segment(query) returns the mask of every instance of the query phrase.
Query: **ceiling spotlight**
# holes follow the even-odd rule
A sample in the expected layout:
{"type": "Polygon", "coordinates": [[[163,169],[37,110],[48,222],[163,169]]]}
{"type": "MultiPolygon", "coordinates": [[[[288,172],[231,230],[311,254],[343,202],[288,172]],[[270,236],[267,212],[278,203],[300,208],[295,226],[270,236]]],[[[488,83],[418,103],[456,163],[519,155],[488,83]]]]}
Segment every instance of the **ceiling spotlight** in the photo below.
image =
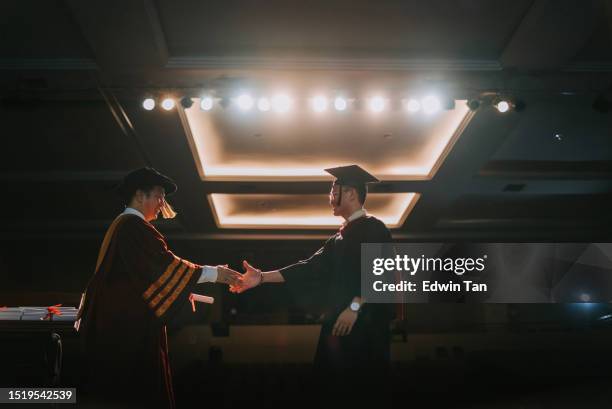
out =
{"type": "Polygon", "coordinates": [[[334,101],[334,106],[337,111],[342,111],[346,110],[348,104],[346,99],[342,97],[336,97],[334,101]]]}
{"type": "Polygon", "coordinates": [[[193,104],[191,97],[182,97],[180,101],[181,106],[186,109],[190,108],[193,104]]]}
{"type": "Polygon", "coordinates": [[[162,101],[162,105],[161,103],[163,109],[168,111],[173,109],[175,106],[175,102],[173,98],[166,98],[162,101]]]}
{"type": "Polygon", "coordinates": [[[501,113],[505,113],[509,111],[511,107],[511,105],[509,101],[504,100],[500,100],[495,104],[495,108],[501,113]]]}
{"type": "Polygon", "coordinates": [[[270,100],[266,97],[262,97],[258,99],[257,106],[260,111],[265,112],[270,110],[271,109],[271,105],[270,100]]]}
{"type": "Polygon", "coordinates": [[[422,104],[424,112],[427,114],[431,114],[435,113],[439,111],[441,106],[439,99],[434,96],[427,96],[422,100],[422,104]]]}
{"type": "Polygon", "coordinates": [[[480,101],[477,99],[472,99],[467,102],[467,104],[469,109],[473,111],[477,110],[480,106],[480,101]]]}
{"type": "Polygon", "coordinates": [[[154,109],[155,107],[155,100],[152,98],[145,98],[142,104],[143,108],[146,110],[150,111],[154,109]]]}
{"type": "Polygon", "coordinates": [[[411,113],[415,113],[419,111],[421,107],[421,105],[419,101],[415,99],[412,98],[407,100],[405,98],[402,102],[404,107],[407,111],[411,113]]]}
{"type": "Polygon", "coordinates": [[[244,111],[250,110],[253,107],[254,103],[253,99],[250,95],[246,94],[241,94],[237,99],[237,104],[240,109],[244,111]]]}
{"type": "Polygon", "coordinates": [[[276,94],[272,99],[272,106],[275,111],[283,113],[289,111],[292,102],[290,98],[285,94],[276,94]]]}
{"type": "Polygon", "coordinates": [[[385,99],[379,96],[377,96],[370,99],[369,104],[370,109],[374,112],[380,112],[384,110],[385,106],[385,99]]]}
{"type": "Polygon", "coordinates": [[[212,97],[208,96],[202,96],[200,100],[200,109],[206,111],[210,111],[213,107],[214,101],[212,97]]]}
{"type": "Polygon", "coordinates": [[[328,106],[328,101],[326,97],[324,96],[317,96],[312,99],[312,106],[315,112],[322,112],[326,110],[328,106]]]}

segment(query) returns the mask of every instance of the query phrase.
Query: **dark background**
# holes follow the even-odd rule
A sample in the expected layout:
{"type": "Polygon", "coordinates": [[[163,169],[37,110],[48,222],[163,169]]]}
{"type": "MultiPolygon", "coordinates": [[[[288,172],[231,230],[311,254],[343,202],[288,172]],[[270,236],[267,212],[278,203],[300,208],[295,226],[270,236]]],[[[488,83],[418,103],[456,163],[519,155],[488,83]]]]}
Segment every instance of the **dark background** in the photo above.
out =
{"type": "MultiPolygon", "coordinates": [[[[216,226],[205,193],[327,193],[328,182],[201,182],[177,113],[141,110],[143,95],[177,88],[189,92],[255,78],[270,82],[278,75],[346,84],[354,73],[395,86],[443,86],[457,99],[470,99],[500,91],[524,100],[526,109],[501,116],[489,106],[481,106],[432,181],[389,181],[373,188],[374,192],[418,192],[423,195],[402,227],[392,230],[396,242],[607,242],[611,239],[612,175],[612,4],[608,1],[428,1],[264,1],[111,1],[97,2],[21,0],[0,3],[0,187],[0,305],[76,305],[93,268],[104,230],[123,208],[112,190],[127,171],[148,164],[173,177],[181,187],[171,202],[181,212],[177,219],[158,223],[174,252],[197,263],[239,265],[244,258],[267,270],[310,256],[333,231],[272,230],[264,232],[246,229],[228,232],[216,226]],[[309,69],[300,66],[308,58],[309,69]]],[[[603,393],[610,357],[610,334],[604,316],[608,305],[439,305],[411,305],[394,326],[396,401],[406,405],[420,397],[452,405],[516,407],[585,407],[609,402],[603,393]]],[[[205,390],[232,405],[253,399],[272,405],[305,397],[302,374],[308,371],[307,358],[272,359],[285,344],[252,349],[253,357],[231,361],[231,349],[219,347],[236,326],[261,325],[252,331],[268,331],[282,341],[293,329],[316,323],[316,299],[307,307],[272,285],[238,297],[219,286],[204,285],[203,292],[216,296],[215,306],[192,315],[187,309],[171,330],[179,404],[205,390]],[[230,378],[259,392],[235,396],[211,380],[206,388],[194,380],[211,367],[218,380],[230,378]],[[198,358],[191,358],[190,328],[209,328],[198,358]],[[278,400],[260,392],[267,385],[280,391],[278,400]]],[[[65,383],[79,379],[67,364],[65,383]]],[[[249,349],[251,339],[232,340],[249,349]]]]}

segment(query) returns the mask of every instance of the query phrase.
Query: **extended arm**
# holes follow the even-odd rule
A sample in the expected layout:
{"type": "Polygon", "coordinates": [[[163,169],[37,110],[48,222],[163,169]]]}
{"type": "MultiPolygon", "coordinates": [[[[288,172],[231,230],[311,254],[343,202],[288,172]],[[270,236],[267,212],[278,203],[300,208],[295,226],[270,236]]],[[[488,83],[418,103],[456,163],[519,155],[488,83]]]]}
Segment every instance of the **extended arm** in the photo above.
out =
{"type": "Polygon", "coordinates": [[[245,271],[242,277],[242,281],[240,285],[230,285],[230,291],[236,293],[240,293],[264,283],[283,283],[285,280],[282,274],[279,270],[275,270],[264,272],[252,266],[245,260],[243,264],[245,271]]]}
{"type": "Polygon", "coordinates": [[[309,282],[310,284],[323,282],[330,268],[331,260],[333,249],[332,248],[334,237],[328,239],[324,246],[307,259],[281,269],[264,272],[250,265],[247,261],[243,261],[245,272],[242,277],[242,282],[238,285],[234,285],[230,286],[230,291],[237,293],[241,293],[251,288],[253,288],[263,283],[283,283],[287,282],[290,287],[295,283],[300,283],[309,282]]]}

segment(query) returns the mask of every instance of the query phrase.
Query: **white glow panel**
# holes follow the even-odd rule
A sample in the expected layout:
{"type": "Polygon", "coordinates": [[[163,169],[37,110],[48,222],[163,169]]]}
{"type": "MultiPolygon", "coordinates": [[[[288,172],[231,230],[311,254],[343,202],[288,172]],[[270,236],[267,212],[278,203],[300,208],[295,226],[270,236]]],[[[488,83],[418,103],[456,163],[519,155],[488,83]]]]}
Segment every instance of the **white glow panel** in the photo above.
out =
{"type": "MultiPolygon", "coordinates": [[[[408,116],[404,109],[386,110],[374,114],[368,110],[349,109],[341,113],[332,109],[325,112],[315,112],[308,103],[300,104],[296,103],[289,115],[271,111],[264,112],[257,110],[243,111],[231,103],[223,109],[207,111],[178,107],[199,173],[202,180],[253,181],[278,181],[331,180],[324,168],[353,164],[358,164],[382,180],[426,180],[431,178],[473,115],[464,101],[457,101],[455,109],[427,115],[420,113],[408,116]]],[[[198,107],[200,102],[197,98],[193,106],[198,107]]]]}
{"type": "MultiPolygon", "coordinates": [[[[209,194],[208,198],[218,227],[223,228],[285,229],[307,229],[336,228],[342,224],[343,218],[333,216],[328,200],[328,195],[314,194],[209,194]]],[[[367,200],[366,207],[370,213],[382,220],[390,228],[396,228],[401,226],[420,196],[415,193],[369,193],[367,200]]]]}

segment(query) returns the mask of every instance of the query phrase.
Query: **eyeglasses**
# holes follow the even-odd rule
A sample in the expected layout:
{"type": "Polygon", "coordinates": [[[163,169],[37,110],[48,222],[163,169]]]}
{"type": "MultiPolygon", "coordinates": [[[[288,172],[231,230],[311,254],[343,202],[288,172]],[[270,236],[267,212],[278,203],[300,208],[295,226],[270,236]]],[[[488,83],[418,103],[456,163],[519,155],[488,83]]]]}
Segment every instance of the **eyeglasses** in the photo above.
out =
{"type": "Polygon", "coordinates": [[[335,201],[338,199],[341,193],[339,189],[338,191],[330,191],[328,195],[330,200],[335,201]]]}
{"type": "Polygon", "coordinates": [[[165,194],[159,195],[157,195],[153,194],[152,197],[157,200],[162,202],[163,204],[165,201],[165,194]]]}

